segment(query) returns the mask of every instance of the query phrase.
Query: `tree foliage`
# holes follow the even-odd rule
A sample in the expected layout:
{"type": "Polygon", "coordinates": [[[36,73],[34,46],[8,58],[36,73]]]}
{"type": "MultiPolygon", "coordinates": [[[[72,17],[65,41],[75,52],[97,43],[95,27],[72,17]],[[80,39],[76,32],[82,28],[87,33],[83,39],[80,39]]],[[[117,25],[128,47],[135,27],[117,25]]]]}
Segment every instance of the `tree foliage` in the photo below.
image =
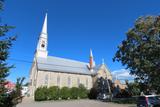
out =
{"type": "Polygon", "coordinates": [[[136,96],[140,95],[141,91],[140,92],[141,88],[141,84],[136,81],[128,83],[130,82],[126,81],[127,89],[126,90],[130,93],[131,93],[132,96],[136,96]]]}
{"type": "Polygon", "coordinates": [[[113,86],[112,88],[113,84],[111,80],[106,78],[100,77],[101,78],[97,78],[96,85],[95,89],[96,88],[97,95],[97,99],[103,99],[104,95],[107,96],[110,96],[108,97],[107,98],[106,100],[110,100],[111,102],[112,98],[112,94],[113,86]]]}
{"type": "MultiPolygon", "coordinates": [[[[17,38],[14,36],[10,36],[7,34],[10,30],[14,28],[13,26],[9,26],[6,24],[2,24],[2,22],[0,22],[0,107],[12,107],[12,104],[11,100],[12,98],[7,96],[6,93],[7,90],[5,89],[6,79],[6,78],[9,74],[9,70],[13,67],[12,65],[8,65],[8,63],[6,61],[9,56],[9,49],[10,49],[12,45],[12,41],[13,41],[17,38]]],[[[2,0],[0,0],[0,12],[3,8],[4,1],[2,0]]]]}
{"type": "Polygon", "coordinates": [[[70,88],[66,87],[59,88],[58,86],[52,86],[48,88],[46,87],[40,87],[36,89],[34,97],[35,99],[35,101],[39,101],[52,100],[62,100],[77,99],[83,99],[88,98],[88,91],[84,86],[84,84],[83,86],[81,83],[79,87],[74,87],[70,88]]]}
{"type": "Polygon", "coordinates": [[[11,95],[14,97],[12,98],[17,98],[22,96],[21,90],[22,90],[23,81],[25,80],[25,77],[21,77],[23,78],[17,78],[16,86],[14,92],[14,94],[12,93],[10,93],[14,95],[11,95]]]}
{"type": "Polygon", "coordinates": [[[160,70],[160,16],[147,16],[145,17],[141,17],[137,19],[133,27],[134,28],[129,29],[129,30],[126,34],[126,39],[122,41],[121,45],[118,46],[118,51],[117,51],[113,60],[120,61],[124,66],[125,64],[126,68],[130,70],[130,74],[135,75],[137,80],[140,82],[145,83],[151,88],[153,88],[157,90],[160,90],[160,74],[159,76],[160,70]]]}
{"type": "Polygon", "coordinates": [[[103,77],[101,77],[97,79],[97,92],[100,94],[107,94],[111,93],[111,83],[112,85],[111,81],[106,78],[105,80],[103,77]]]}

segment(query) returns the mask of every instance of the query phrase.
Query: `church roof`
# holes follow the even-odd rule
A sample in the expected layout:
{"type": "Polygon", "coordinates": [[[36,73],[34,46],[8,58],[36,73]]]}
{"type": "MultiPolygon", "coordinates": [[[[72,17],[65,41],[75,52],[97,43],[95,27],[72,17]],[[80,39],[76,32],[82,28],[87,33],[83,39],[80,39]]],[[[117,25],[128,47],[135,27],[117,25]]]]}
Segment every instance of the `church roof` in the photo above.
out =
{"type": "Polygon", "coordinates": [[[73,73],[79,74],[90,75],[95,74],[93,73],[89,70],[87,64],[88,66],[88,63],[77,61],[69,59],[62,58],[50,56],[47,56],[47,58],[42,58],[38,57],[37,59],[38,67],[39,70],[43,70],[55,72],[73,73]]]}

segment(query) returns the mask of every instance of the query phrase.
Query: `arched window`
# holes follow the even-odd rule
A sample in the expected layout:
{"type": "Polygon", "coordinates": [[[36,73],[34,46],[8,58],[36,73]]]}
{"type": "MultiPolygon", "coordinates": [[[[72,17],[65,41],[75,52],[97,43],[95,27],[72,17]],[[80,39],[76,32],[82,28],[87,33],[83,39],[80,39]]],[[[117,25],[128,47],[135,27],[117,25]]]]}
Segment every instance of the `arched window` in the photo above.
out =
{"type": "Polygon", "coordinates": [[[44,84],[47,85],[48,85],[48,74],[46,74],[45,77],[44,84]]]}
{"type": "Polygon", "coordinates": [[[57,79],[57,86],[60,86],[60,76],[58,74],[57,79]]]}
{"type": "Polygon", "coordinates": [[[86,78],[86,88],[88,88],[88,78],[86,78]]]}
{"type": "Polygon", "coordinates": [[[71,79],[72,78],[68,77],[68,86],[70,89],[71,85],[71,79]]]}
{"type": "Polygon", "coordinates": [[[42,41],[41,47],[44,48],[45,46],[45,41],[42,41]]]}
{"type": "Polygon", "coordinates": [[[78,76],[77,80],[77,84],[79,87],[80,83],[80,80],[78,76]]]}

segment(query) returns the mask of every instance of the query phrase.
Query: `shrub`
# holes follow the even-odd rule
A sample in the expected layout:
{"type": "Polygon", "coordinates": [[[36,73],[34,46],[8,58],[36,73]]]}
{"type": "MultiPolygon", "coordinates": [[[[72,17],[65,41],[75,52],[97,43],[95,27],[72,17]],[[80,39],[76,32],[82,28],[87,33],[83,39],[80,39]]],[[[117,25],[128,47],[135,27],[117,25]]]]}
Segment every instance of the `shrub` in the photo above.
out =
{"type": "Polygon", "coordinates": [[[49,92],[47,88],[48,87],[41,87],[37,88],[37,90],[35,92],[35,101],[43,101],[48,100],[48,96],[49,92]]]}
{"type": "Polygon", "coordinates": [[[80,84],[78,90],[78,96],[81,98],[87,98],[88,96],[88,90],[83,86],[85,85],[80,84]]]}
{"type": "Polygon", "coordinates": [[[134,97],[130,98],[113,98],[112,102],[120,104],[136,104],[137,99],[134,97]]]}
{"type": "Polygon", "coordinates": [[[14,105],[18,104],[14,102],[13,103],[13,98],[8,94],[4,94],[0,93],[0,107],[14,107],[14,105]]]}
{"type": "Polygon", "coordinates": [[[39,101],[52,100],[58,100],[59,98],[62,99],[66,100],[70,98],[71,99],[86,98],[87,98],[88,94],[88,90],[82,85],[80,85],[79,88],[75,87],[70,88],[66,87],[62,87],[61,90],[59,87],[55,86],[49,87],[51,88],[43,87],[37,88],[37,90],[35,92],[35,101],[39,101]]]}
{"type": "Polygon", "coordinates": [[[55,86],[51,86],[53,87],[48,88],[49,94],[48,95],[48,99],[51,100],[58,100],[60,96],[59,92],[60,94],[60,90],[59,87],[55,86]]]}
{"type": "Polygon", "coordinates": [[[97,90],[95,89],[97,88],[91,88],[88,94],[88,98],[91,99],[96,99],[98,94],[97,90]]]}
{"type": "Polygon", "coordinates": [[[70,96],[71,94],[71,99],[78,99],[79,95],[78,96],[79,89],[77,87],[73,87],[70,89],[71,93],[70,96]]]}
{"type": "Polygon", "coordinates": [[[60,96],[61,98],[66,100],[71,97],[70,93],[70,89],[68,87],[65,87],[61,88],[60,92],[60,96]]]}
{"type": "Polygon", "coordinates": [[[113,97],[120,98],[131,98],[132,96],[133,95],[126,90],[125,89],[121,89],[119,93],[118,93],[113,97]]]}

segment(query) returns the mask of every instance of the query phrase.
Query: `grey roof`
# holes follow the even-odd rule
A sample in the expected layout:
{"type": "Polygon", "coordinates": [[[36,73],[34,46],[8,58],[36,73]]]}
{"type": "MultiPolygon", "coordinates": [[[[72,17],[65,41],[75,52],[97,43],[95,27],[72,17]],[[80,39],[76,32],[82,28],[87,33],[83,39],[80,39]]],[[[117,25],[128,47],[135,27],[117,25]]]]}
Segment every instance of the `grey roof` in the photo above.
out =
{"type": "Polygon", "coordinates": [[[92,75],[93,73],[89,70],[87,65],[89,64],[87,63],[78,61],[62,58],[49,56],[46,58],[42,58],[38,57],[37,60],[38,65],[38,69],[43,70],[55,72],[60,72],[71,73],[75,73],[88,75],[92,75]]]}

